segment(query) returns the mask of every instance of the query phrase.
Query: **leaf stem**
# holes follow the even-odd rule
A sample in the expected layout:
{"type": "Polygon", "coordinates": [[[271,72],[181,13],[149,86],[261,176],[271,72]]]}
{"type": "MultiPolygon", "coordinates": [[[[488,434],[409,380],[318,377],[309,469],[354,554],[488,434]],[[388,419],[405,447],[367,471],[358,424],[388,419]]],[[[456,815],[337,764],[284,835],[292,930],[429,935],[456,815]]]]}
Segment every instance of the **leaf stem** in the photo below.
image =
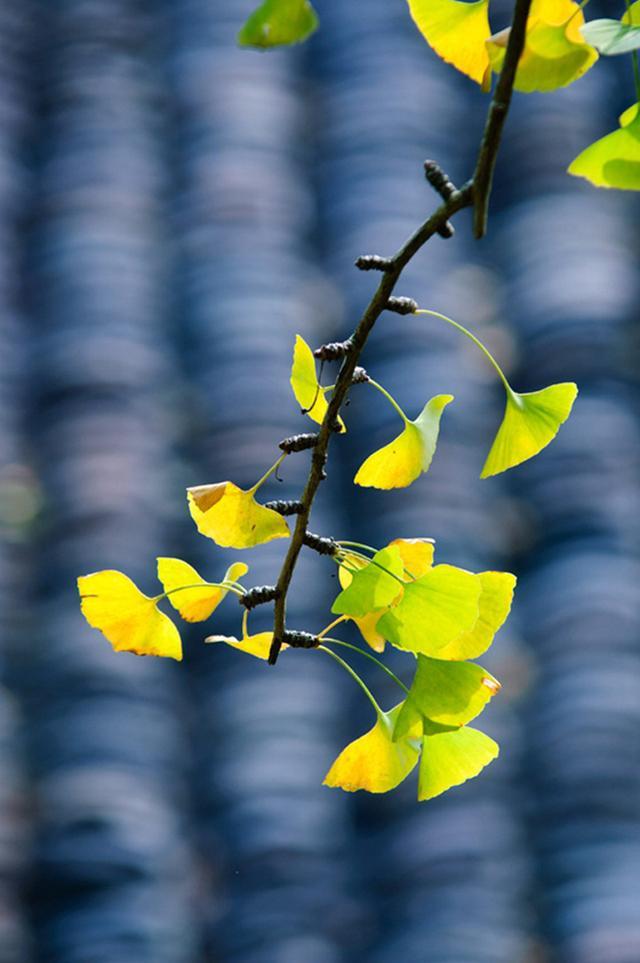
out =
{"type": "Polygon", "coordinates": [[[348,540],[338,540],[338,544],[341,546],[360,548],[370,552],[373,554],[376,554],[378,550],[373,547],[366,544],[348,540]]]}
{"type": "Polygon", "coordinates": [[[335,645],[350,649],[365,657],[374,663],[380,668],[409,696],[409,688],[396,676],[394,672],[381,661],[370,653],[353,644],[329,637],[325,637],[325,641],[335,645]]]}
{"type": "Polygon", "coordinates": [[[377,382],[370,378],[367,383],[379,391],[389,402],[406,424],[409,420],[404,412],[390,393],[377,382]]]}
{"type": "Polygon", "coordinates": [[[417,309],[416,314],[431,316],[443,320],[454,327],[466,336],[479,348],[495,369],[504,385],[508,394],[514,394],[513,390],[510,385],[502,369],[494,357],[480,340],[469,330],[459,323],[439,312],[425,309],[417,309]]]}
{"type": "MultiPolygon", "coordinates": [[[[368,564],[372,564],[389,576],[395,579],[404,586],[406,584],[402,578],[380,563],[373,558],[370,558],[355,550],[351,550],[348,554],[352,556],[360,559],[368,564]]],[[[358,572],[364,569],[357,569],[358,572]]]]}
{"type": "Polygon", "coordinates": [[[287,456],[289,452],[284,452],[275,463],[258,481],[253,487],[248,490],[252,495],[259,490],[259,489],[279,467],[287,456]]]}
{"type": "Polygon", "coordinates": [[[341,615],[327,625],[317,636],[318,639],[321,639],[325,637],[327,632],[331,631],[335,627],[346,620],[348,616],[341,615]]]}
{"type": "Polygon", "coordinates": [[[320,644],[315,651],[324,651],[339,664],[356,682],[360,687],[371,703],[377,715],[381,717],[383,713],[371,692],[359,675],[352,668],[347,662],[326,646],[320,644]]]}
{"type": "Polygon", "coordinates": [[[229,582],[215,583],[202,582],[194,584],[179,586],[169,590],[153,598],[157,601],[164,599],[177,592],[193,589],[218,588],[225,589],[234,593],[239,596],[243,595],[245,591],[241,591],[234,586],[236,585],[229,582]]]}

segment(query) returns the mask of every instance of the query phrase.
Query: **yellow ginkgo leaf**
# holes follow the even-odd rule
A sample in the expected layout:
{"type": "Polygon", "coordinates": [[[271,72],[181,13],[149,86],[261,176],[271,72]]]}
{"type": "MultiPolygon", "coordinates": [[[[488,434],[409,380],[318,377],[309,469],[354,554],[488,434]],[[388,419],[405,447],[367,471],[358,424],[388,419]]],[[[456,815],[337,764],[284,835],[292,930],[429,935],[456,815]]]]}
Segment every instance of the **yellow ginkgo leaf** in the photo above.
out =
{"type": "Polygon", "coordinates": [[[478,620],[471,630],[464,633],[437,652],[438,659],[445,660],[459,661],[478,658],[490,647],[497,632],[505,621],[510,611],[517,578],[510,573],[505,572],[488,571],[477,574],[481,585],[481,592],[478,604],[479,608],[478,620]]]}
{"type": "MultiPolygon", "coordinates": [[[[514,84],[515,89],[524,92],[548,92],[566,86],[585,74],[599,57],[597,51],[585,41],[580,32],[580,28],[584,23],[584,17],[578,4],[571,0],[533,0],[527,26],[524,51],[521,56],[514,84]]],[[[492,68],[496,72],[501,72],[510,32],[509,28],[489,38],[487,48],[492,68]]]]}
{"type": "MultiPolygon", "coordinates": [[[[268,660],[270,650],[273,639],[273,632],[263,632],[257,634],[249,635],[245,635],[242,639],[238,639],[232,636],[216,635],[209,636],[205,640],[206,643],[216,643],[223,642],[231,647],[262,660],[268,660]]],[[[287,649],[288,645],[286,643],[281,646],[281,651],[287,649]]]]}
{"type": "MultiPolygon", "coordinates": [[[[191,565],[184,561],[176,558],[159,557],[157,561],[158,577],[164,588],[170,603],[186,621],[197,622],[206,620],[226,596],[228,589],[207,583],[191,565]]],[[[235,581],[248,572],[248,566],[243,563],[235,563],[230,566],[225,574],[223,581],[235,581]]]]}
{"type": "Polygon", "coordinates": [[[640,190],[640,104],[635,104],[620,116],[621,127],[592,144],[579,154],[567,169],[570,174],[582,177],[599,187],[627,190],[640,190]]]}
{"type": "Polygon", "coordinates": [[[418,28],[434,51],[444,60],[488,90],[490,85],[491,68],[485,42],[490,35],[488,15],[489,0],[477,0],[471,3],[460,0],[408,0],[411,15],[418,28]]]}
{"type": "Polygon", "coordinates": [[[499,745],[485,734],[467,726],[457,730],[424,736],[422,754],[419,774],[418,800],[424,801],[435,797],[475,776],[499,754],[499,745]]]}
{"type": "Polygon", "coordinates": [[[188,488],[188,502],[191,515],[200,533],[210,538],[222,547],[241,549],[252,547],[275,539],[289,537],[290,532],[284,519],[280,514],[257,503],[252,490],[245,491],[228,481],[215,484],[188,488]]]}
{"type": "Polygon", "coordinates": [[[137,587],[132,580],[122,573],[114,570],[106,570],[77,578],[77,583],[81,601],[81,609],[89,624],[102,632],[116,651],[125,651],[137,654],[169,657],[178,661],[182,661],[182,649],[180,636],[177,629],[168,617],[157,608],[158,598],[147,597],[137,587]]]}
{"type": "MultiPolygon", "coordinates": [[[[295,397],[303,411],[316,423],[321,424],[324,418],[328,405],[326,398],[326,389],[320,386],[317,376],[315,359],[309,346],[301,336],[297,334],[293,355],[293,361],[290,379],[291,386],[295,397]]],[[[338,418],[341,432],[346,431],[343,420],[338,418]]]]}
{"type": "Polygon", "coordinates": [[[398,547],[405,571],[404,576],[415,580],[425,574],[432,567],[435,547],[432,539],[426,538],[398,538],[389,543],[389,547],[398,547]]]}
{"type": "Polygon", "coordinates": [[[393,735],[396,719],[402,707],[402,703],[388,712],[380,712],[372,729],[346,747],[334,762],[322,784],[350,792],[364,790],[373,793],[384,793],[398,786],[410,773],[418,761],[422,728],[419,722],[406,735],[394,742],[393,735]]]}
{"type": "Polygon", "coordinates": [[[518,465],[536,455],[552,441],[561,426],[568,418],[578,392],[577,386],[573,383],[560,383],[529,393],[519,394],[508,388],[505,414],[481,473],[482,478],[492,476],[518,465]]]}
{"type": "Polygon", "coordinates": [[[386,490],[408,486],[430,467],[438,439],[440,421],[443,410],[454,398],[450,395],[438,395],[428,402],[419,416],[413,421],[406,419],[404,430],[390,443],[375,452],[366,459],[356,474],[354,481],[358,485],[386,490]]]}

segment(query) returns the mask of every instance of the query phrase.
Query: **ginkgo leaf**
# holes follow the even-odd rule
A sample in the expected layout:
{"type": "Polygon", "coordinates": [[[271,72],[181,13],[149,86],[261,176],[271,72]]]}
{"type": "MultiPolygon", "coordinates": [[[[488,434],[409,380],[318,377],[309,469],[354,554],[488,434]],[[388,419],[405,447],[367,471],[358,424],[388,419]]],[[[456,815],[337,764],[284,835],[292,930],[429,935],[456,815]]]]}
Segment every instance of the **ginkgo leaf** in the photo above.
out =
{"type": "Polygon", "coordinates": [[[506,620],[511,608],[516,581],[516,576],[506,572],[486,571],[476,575],[481,584],[481,592],[479,600],[479,616],[477,622],[470,631],[462,633],[459,637],[438,651],[438,659],[460,661],[479,657],[490,647],[497,632],[506,620]]]}
{"type": "Polygon", "coordinates": [[[577,386],[573,383],[560,383],[534,392],[521,394],[508,389],[505,414],[481,473],[482,478],[492,476],[518,465],[536,455],[552,441],[561,425],[567,420],[578,392],[577,386]]]}
{"type": "Polygon", "coordinates": [[[391,442],[369,456],[361,466],[354,479],[355,483],[364,487],[372,487],[385,490],[408,486],[429,468],[436,448],[441,416],[444,409],[454,398],[450,395],[438,395],[428,402],[419,416],[414,421],[406,420],[404,430],[391,442]]]}
{"type": "MultiPolygon", "coordinates": [[[[515,89],[527,93],[536,91],[547,92],[566,86],[585,74],[599,57],[597,51],[586,42],[580,31],[585,19],[580,8],[573,0],[533,0],[527,25],[524,49],[520,59],[514,85],[515,89]]],[[[510,32],[509,28],[491,37],[487,42],[487,49],[493,71],[501,72],[510,32]]]]}
{"type": "Polygon", "coordinates": [[[182,661],[182,646],[178,630],[168,617],[157,608],[158,597],[148,597],[141,592],[132,580],[119,571],[106,570],[77,578],[77,583],[81,601],[81,609],[89,624],[102,632],[116,651],[126,651],[141,655],[152,655],[172,658],[178,661],[182,661]]]}
{"type": "Polygon", "coordinates": [[[454,731],[424,736],[419,775],[418,800],[423,801],[433,798],[479,774],[483,768],[499,755],[499,745],[484,733],[469,727],[463,727],[454,731]]]}
{"type": "MultiPolygon", "coordinates": [[[[326,398],[326,389],[320,386],[317,376],[315,359],[309,346],[301,336],[297,334],[293,355],[293,361],[290,380],[291,386],[295,397],[304,412],[316,423],[321,424],[324,418],[328,405],[326,398]]],[[[347,431],[343,421],[339,416],[338,421],[342,432],[347,431]]]]}
{"type": "Polygon", "coordinates": [[[582,177],[599,187],[629,190],[640,190],[640,106],[636,104],[623,113],[620,119],[622,126],[589,146],[569,165],[568,172],[573,175],[582,177]]]}
{"type": "Polygon", "coordinates": [[[624,14],[620,20],[608,19],[599,19],[588,22],[581,29],[582,36],[603,55],[619,55],[640,49],[640,0],[636,0],[624,14]]]}
{"type": "MultiPolygon", "coordinates": [[[[209,617],[227,594],[228,589],[207,583],[191,565],[184,561],[176,558],[158,557],[157,562],[158,577],[164,588],[170,603],[186,621],[193,622],[203,621],[209,617]]],[[[225,574],[223,581],[235,581],[248,572],[248,566],[243,563],[235,563],[230,566],[225,574]]]]}
{"type": "Polygon", "coordinates": [[[190,513],[200,533],[210,538],[222,547],[238,549],[248,548],[279,538],[289,537],[290,532],[284,519],[280,514],[257,503],[252,490],[244,491],[231,482],[226,481],[221,483],[188,488],[188,498],[190,513]]]}
{"type": "MultiPolygon", "coordinates": [[[[404,539],[399,538],[392,541],[386,548],[399,550],[403,569],[400,574],[405,581],[418,578],[427,572],[432,566],[434,550],[433,540],[425,538],[404,539]]],[[[363,638],[374,651],[381,653],[385,650],[386,641],[378,628],[378,622],[389,606],[383,608],[375,609],[362,616],[348,616],[357,626],[363,638]]],[[[341,586],[345,589],[351,584],[353,576],[345,564],[339,566],[339,578],[341,586]]],[[[362,569],[367,563],[361,557],[347,553],[345,559],[350,568],[362,569]]],[[[399,598],[404,588],[398,584],[399,592],[394,597],[391,604],[399,598]]]]}
{"type": "Polygon", "coordinates": [[[418,760],[422,727],[418,724],[401,739],[393,741],[395,723],[402,703],[386,713],[380,712],[372,729],[346,747],[334,762],[322,784],[350,792],[364,790],[373,793],[384,793],[398,786],[413,770],[418,760]]]}
{"type": "Polygon", "coordinates": [[[398,538],[389,543],[389,547],[398,547],[404,568],[403,578],[409,576],[414,580],[422,576],[432,567],[435,547],[432,539],[426,538],[398,538]]]}
{"type": "Polygon", "coordinates": [[[450,565],[439,565],[432,568],[421,578],[405,585],[403,594],[398,603],[381,617],[377,627],[388,641],[400,648],[436,657],[440,649],[474,627],[479,616],[479,600],[481,592],[481,583],[476,575],[450,565]]]}
{"type": "Polygon", "coordinates": [[[501,688],[500,683],[482,667],[470,662],[446,662],[419,655],[416,672],[407,698],[397,720],[394,738],[401,738],[415,722],[415,709],[422,716],[444,727],[461,727],[480,714],[491,699],[501,688]]]}
{"type": "MultiPolygon", "coordinates": [[[[224,643],[231,647],[262,660],[268,660],[270,650],[273,639],[273,632],[263,632],[257,634],[247,635],[240,639],[232,636],[216,635],[209,636],[205,639],[205,643],[224,643]]],[[[285,642],[281,647],[281,652],[289,647],[288,646],[285,642]]]]}
{"type": "Polygon", "coordinates": [[[402,590],[402,582],[403,564],[399,549],[395,547],[388,547],[376,553],[370,563],[351,574],[351,581],[336,598],[331,611],[335,614],[361,617],[386,607],[392,603],[402,590]]]}
{"type": "Polygon", "coordinates": [[[239,32],[238,41],[240,45],[264,48],[298,43],[310,36],[318,28],[318,18],[309,0],[265,0],[262,4],[251,14],[239,32]]]}
{"type": "Polygon", "coordinates": [[[481,85],[484,91],[489,89],[491,72],[489,59],[485,43],[490,34],[488,14],[489,0],[477,0],[473,2],[462,2],[458,0],[408,0],[411,15],[418,28],[433,50],[445,61],[481,85]]]}

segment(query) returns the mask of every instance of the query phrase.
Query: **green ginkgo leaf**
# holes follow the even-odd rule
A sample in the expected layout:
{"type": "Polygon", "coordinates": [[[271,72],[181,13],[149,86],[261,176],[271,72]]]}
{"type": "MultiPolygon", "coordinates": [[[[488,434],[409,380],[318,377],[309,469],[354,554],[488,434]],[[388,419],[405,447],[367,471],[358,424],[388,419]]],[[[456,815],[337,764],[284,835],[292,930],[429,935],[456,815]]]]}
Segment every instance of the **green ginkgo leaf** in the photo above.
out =
{"type": "Polygon", "coordinates": [[[378,624],[379,630],[388,641],[400,648],[414,652],[437,657],[438,651],[475,625],[479,616],[480,581],[476,575],[450,565],[436,565],[420,578],[405,585],[403,594],[399,602],[382,616],[378,624]]]}
{"type": "Polygon", "coordinates": [[[471,630],[463,633],[453,641],[438,651],[438,659],[459,661],[478,658],[490,647],[497,632],[506,620],[511,608],[517,578],[509,572],[486,571],[476,575],[481,584],[481,592],[479,600],[479,616],[475,625],[471,630]]]}
{"type": "Polygon", "coordinates": [[[482,667],[470,662],[446,662],[419,655],[416,672],[406,701],[398,716],[394,737],[400,739],[415,723],[415,712],[442,727],[461,727],[480,714],[491,699],[501,688],[500,683],[482,667]]]}
{"type": "Polygon", "coordinates": [[[453,731],[424,736],[419,773],[418,800],[423,801],[431,799],[479,774],[483,768],[499,755],[499,745],[484,733],[466,726],[453,731]]]}
{"type": "Polygon", "coordinates": [[[579,154],[567,169],[570,174],[582,177],[599,187],[627,190],[640,190],[640,109],[637,103],[623,113],[620,119],[621,127],[617,130],[596,141],[579,154]]]}
{"type": "Polygon", "coordinates": [[[418,418],[412,421],[405,418],[405,429],[391,442],[369,456],[361,466],[354,479],[355,483],[364,487],[372,487],[385,490],[408,486],[429,468],[436,448],[441,416],[444,409],[454,398],[450,395],[438,395],[431,399],[425,406],[418,418]]]}
{"type": "Polygon", "coordinates": [[[619,55],[640,49],[640,0],[636,0],[625,13],[620,20],[600,19],[591,21],[581,28],[582,36],[603,55],[619,55]]]}
{"type": "Polygon", "coordinates": [[[340,754],[331,767],[324,780],[324,785],[351,792],[363,790],[373,793],[384,793],[398,786],[413,770],[419,757],[422,728],[418,722],[403,738],[393,741],[394,729],[401,704],[387,712],[379,712],[374,726],[367,733],[348,745],[340,754]]]}
{"type": "Polygon", "coordinates": [[[309,0],[265,0],[248,18],[238,34],[238,43],[243,46],[263,48],[294,44],[304,41],[317,29],[319,21],[316,13],[309,0]]]}
{"type": "Polygon", "coordinates": [[[589,22],[582,27],[581,32],[586,41],[594,47],[603,55],[609,56],[625,54],[640,48],[640,27],[633,26],[609,19],[597,19],[589,22]]]}
{"type": "Polygon", "coordinates": [[[339,615],[346,615],[352,617],[363,617],[374,611],[383,609],[390,605],[402,591],[403,561],[398,546],[390,546],[377,552],[370,563],[352,573],[351,581],[338,595],[332,607],[332,613],[339,615]]]}
{"type": "Polygon", "coordinates": [[[492,476],[518,465],[536,455],[552,441],[561,425],[567,420],[578,392],[577,386],[573,383],[560,383],[534,392],[520,394],[508,388],[505,414],[481,473],[482,478],[492,476]]]}

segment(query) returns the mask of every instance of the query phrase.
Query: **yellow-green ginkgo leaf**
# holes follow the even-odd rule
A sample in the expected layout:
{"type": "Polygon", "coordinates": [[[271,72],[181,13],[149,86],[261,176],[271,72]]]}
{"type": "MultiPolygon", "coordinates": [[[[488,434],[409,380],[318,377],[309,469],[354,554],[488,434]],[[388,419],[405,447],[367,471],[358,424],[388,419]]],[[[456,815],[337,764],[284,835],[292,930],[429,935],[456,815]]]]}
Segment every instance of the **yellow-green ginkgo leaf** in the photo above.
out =
{"type": "Polygon", "coordinates": [[[395,547],[388,547],[377,552],[370,563],[347,575],[351,575],[351,579],[347,587],[342,590],[335,600],[331,611],[335,614],[361,617],[389,606],[397,597],[402,590],[403,564],[399,549],[395,547]]]}
{"type": "Polygon", "coordinates": [[[401,708],[401,704],[386,713],[380,712],[372,729],[346,747],[334,762],[322,784],[350,792],[364,790],[371,793],[384,793],[398,786],[411,772],[418,761],[422,728],[418,723],[402,738],[394,742],[393,735],[397,716],[401,708]]]}
{"type": "Polygon", "coordinates": [[[520,464],[536,455],[552,441],[561,426],[568,418],[578,392],[577,386],[573,383],[560,383],[534,392],[521,394],[508,389],[505,414],[481,473],[482,478],[495,475],[520,464]]]}
{"type": "Polygon", "coordinates": [[[381,617],[377,627],[386,639],[398,647],[414,652],[437,657],[439,650],[475,626],[479,616],[479,600],[481,592],[481,583],[476,575],[450,565],[439,565],[432,568],[421,578],[405,585],[403,594],[399,601],[381,617]]]}
{"type": "MultiPolygon", "coordinates": [[[[227,594],[228,589],[207,583],[190,564],[177,558],[159,557],[157,561],[158,577],[164,588],[170,603],[186,621],[193,622],[203,621],[209,617],[227,594]]],[[[235,563],[228,568],[223,580],[225,582],[238,580],[249,570],[245,563],[235,563]]]]}
{"type": "Polygon", "coordinates": [[[132,652],[138,655],[152,655],[172,658],[178,661],[182,660],[182,649],[180,636],[177,629],[168,617],[157,608],[158,597],[152,598],[145,596],[129,577],[118,571],[106,570],[80,577],[77,581],[81,602],[81,609],[89,624],[102,632],[116,651],[132,652]]]}
{"type": "Polygon", "coordinates": [[[266,0],[251,14],[239,32],[238,41],[240,45],[261,48],[267,48],[298,43],[310,36],[318,28],[318,18],[309,0],[266,0]]]}
{"type": "Polygon", "coordinates": [[[477,0],[471,3],[460,0],[408,0],[411,15],[418,28],[433,50],[444,60],[488,90],[490,85],[491,68],[485,42],[490,35],[488,12],[489,0],[477,0]]]}
{"type": "Polygon", "coordinates": [[[479,715],[491,699],[501,688],[500,683],[482,667],[470,662],[448,662],[429,658],[419,655],[415,675],[407,698],[397,720],[394,738],[402,737],[414,722],[414,711],[443,727],[461,727],[479,715]]]}
{"type": "MultiPolygon", "coordinates": [[[[232,636],[216,635],[209,636],[205,640],[206,643],[217,643],[222,642],[233,648],[262,660],[268,660],[270,650],[273,639],[273,632],[263,632],[251,635],[246,635],[241,639],[232,636]]],[[[281,651],[287,649],[288,645],[286,643],[281,646],[281,651]]]]}
{"type": "Polygon", "coordinates": [[[252,547],[275,539],[289,537],[289,530],[283,517],[276,512],[261,505],[256,501],[252,490],[242,490],[231,482],[227,481],[216,484],[188,488],[188,498],[190,513],[200,533],[210,538],[222,547],[241,549],[252,547]]]}
{"type": "MultiPolygon", "coordinates": [[[[293,355],[293,361],[290,380],[291,386],[295,397],[304,412],[316,423],[321,424],[327,411],[326,389],[320,386],[317,376],[315,359],[309,346],[301,336],[297,334],[293,355]]],[[[341,431],[346,431],[344,423],[340,417],[339,420],[341,431]]]]}
{"type": "Polygon", "coordinates": [[[640,190],[640,106],[636,104],[623,113],[620,120],[622,126],[589,146],[569,165],[568,172],[573,175],[582,177],[599,187],[627,190],[640,190]]]}
{"type": "MultiPolygon", "coordinates": [[[[521,56],[514,84],[515,89],[524,92],[548,92],[566,86],[585,74],[599,57],[597,51],[587,43],[579,31],[584,22],[582,11],[574,0],[533,0],[527,27],[524,50],[521,56]]],[[[501,72],[510,32],[509,28],[491,37],[487,42],[487,49],[493,71],[501,72]]]]}
{"type": "Polygon", "coordinates": [[[479,774],[483,768],[499,755],[499,745],[484,733],[469,727],[464,727],[453,731],[424,736],[419,775],[418,800],[423,801],[433,798],[479,774]]]}
{"type": "Polygon", "coordinates": [[[506,572],[486,571],[476,575],[481,584],[481,592],[479,600],[479,616],[475,626],[438,651],[438,659],[459,661],[478,658],[490,647],[497,632],[506,620],[511,608],[516,581],[516,576],[506,572]]]}
{"type": "Polygon", "coordinates": [[[428,402],[419,416],[414,421],[406,420],[404,430],[391,442],[369,456],[361,466],[354,479],[355,483],[364,487],[372,487],[385,490],[408,486],[429,468],[436,448],[441,416],[444,409],[454,398],[450,395],[438,395],[428,402]]]}

